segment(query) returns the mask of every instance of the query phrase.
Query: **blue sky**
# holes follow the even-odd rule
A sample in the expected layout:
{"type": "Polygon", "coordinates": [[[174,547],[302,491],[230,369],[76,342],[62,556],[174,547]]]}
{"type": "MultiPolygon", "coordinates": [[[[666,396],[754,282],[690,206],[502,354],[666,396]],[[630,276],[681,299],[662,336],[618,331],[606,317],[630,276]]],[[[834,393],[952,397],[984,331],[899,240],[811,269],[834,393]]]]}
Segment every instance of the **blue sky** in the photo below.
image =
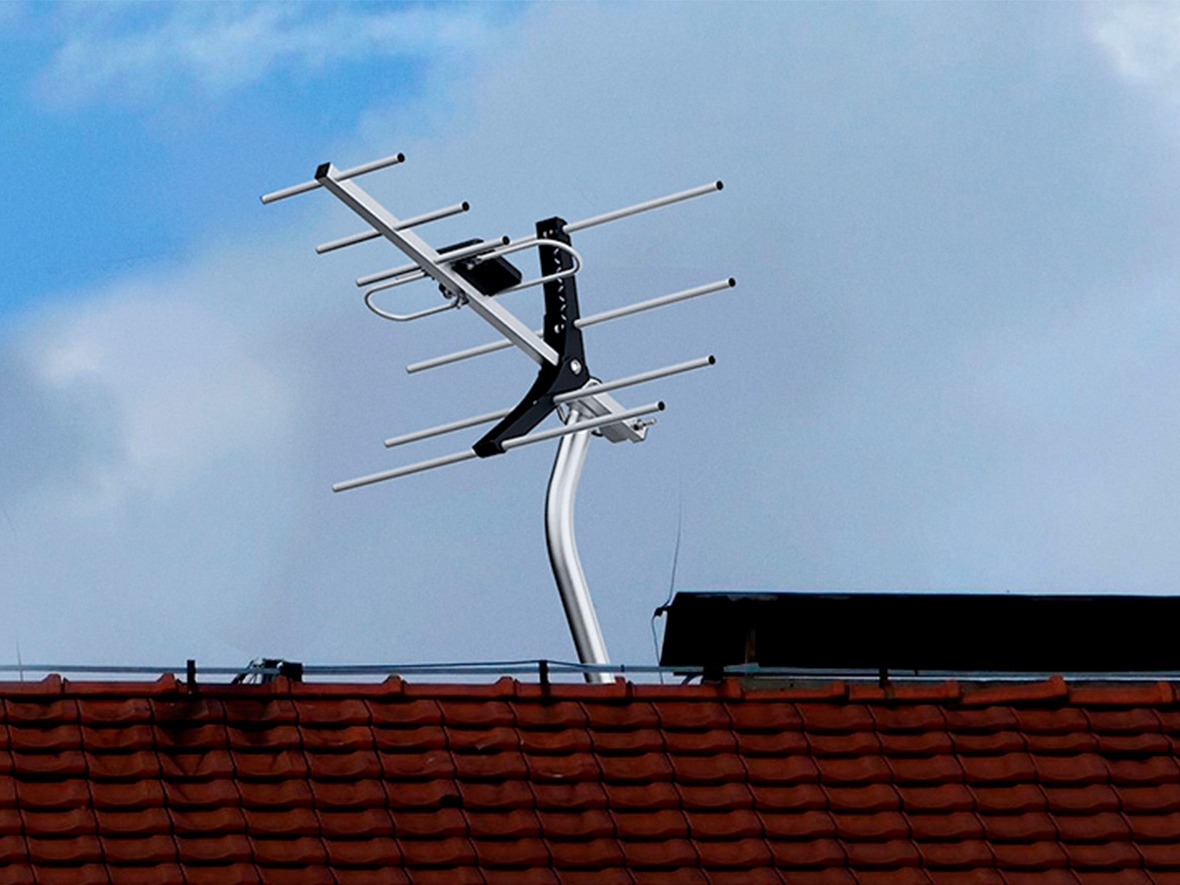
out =
{"type": "MultiPolygon", "coordinates": [[[[0,157],[9,173],[0,229],[0,588],[9,609],[0,627],[0,660],[97,663],[240,663],[262,654],[323,663],[573,657],[544,554],[541,509],[552,451],[540,447],[335,496],[330,483],[467,446],[463,433],[401,454],[379,445],[387,436],[513,403],[533,375],[532,363],[512,352],[410,378],[404,364],[490,338],[467,311],[401,328],[365,312],[351,280],[400,260],[376,243],[317,258],[313,244],[355,231],[357,223],[321,192],[263,208],[257,195],[305,179],[326,159],[344,167],[403,150],[409,162],[363,180],[396,214],[408,216],[467,198],[473,211],[424,230],[438,242],[524,232],[553,213],[575,219],[720,178],[723,193],[580,234],[582,309],[592,312],[733,275],[737,289],[588,333],[590,368],[605,379],[713,352],[717,368],[618,397],[631,405],[662,397],[669,406],[643,446],[592,446],[578,503],[578,542],[613,657],[636,664],[653,660],[649,615],[667,596],[679,522],[678,588],[1174,592],[1180,570],[1180,357],[1176,283],[1180,15],[1164,4],[86,4],[0,4],[0,157]]],[[[540,307],[521,294],[510,306],[530,320],[540,307]]]]}

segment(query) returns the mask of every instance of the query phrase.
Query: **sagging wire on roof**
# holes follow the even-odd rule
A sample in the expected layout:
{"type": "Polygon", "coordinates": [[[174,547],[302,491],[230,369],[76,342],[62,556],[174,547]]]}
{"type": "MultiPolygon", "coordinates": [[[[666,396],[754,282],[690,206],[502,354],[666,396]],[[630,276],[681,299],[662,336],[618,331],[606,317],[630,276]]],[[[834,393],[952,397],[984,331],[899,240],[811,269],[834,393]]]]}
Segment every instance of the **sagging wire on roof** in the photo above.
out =
{"type": "MultiPolygon", "coordinates": [[[[656,627],[656,620],[668,610],[672,601],[676,584],[676,578],[682,533],[683,509],[683,488],[681,484],[678,494],[678,510],[677,529],[672,562],[668,593],[664,603],[655,609],[651,618],[650,625],[655,653],[655,659],[658,663],[660,657],[660,650],[656,627]]],[[[660,685],[664,684],[664,676],[661,671],[659,675],[660,685]]]]}

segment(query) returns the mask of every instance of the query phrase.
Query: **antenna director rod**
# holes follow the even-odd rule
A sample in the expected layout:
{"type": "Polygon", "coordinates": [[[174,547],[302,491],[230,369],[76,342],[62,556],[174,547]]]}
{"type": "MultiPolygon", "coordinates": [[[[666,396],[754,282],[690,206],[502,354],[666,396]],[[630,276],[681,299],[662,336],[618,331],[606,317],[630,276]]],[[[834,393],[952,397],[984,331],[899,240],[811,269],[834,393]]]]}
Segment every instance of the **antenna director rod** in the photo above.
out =
{"type": "Polygon", "coordinates": [[[591,430],[612,424],[626,421],[665,409],[665,403],[657,402],[585,420],[581,420],[572,425],[567,425],[527,435],[506,440],[502,444],[505,450],[560,437],[583,430],[591,430]]]}
{"type": "Polygon", "coordinates": [[[716,361],[714,355],[704,357],[614,380],[586,386],[580,389],[553,396],[553,405],[562,405],[598,394],[645,383],[665,377],[714,365],[716,361]]]}
{"type": "Polygon", "coordinates": [[[329,162],[317,169],[317,181],[417,264],[421,269],[451,292],[462,297],[469,306],[501,334],[539,364],[558,364],[559,357],[555,350],[509,311],[481,292],[447,264],[449,257],[439,253],[412,231],[399,229],[400,221],[352,181],[339,180],[339,174],[329,162]]]}
{"type": "MultiPolygon", "coordinates": [[[[614,423],[628,421],[657,411],[661,411],[666,407],[662,401],[567,425],[528,435],[505,440],[502,447],[507,450],[585,430],[591,430],[614,423]]],[[[450,464],[477,458],[474,450],[468,449],[456,453],[334,484],[332,488],[334,492],[346,491],[363,486],[416,473],[450,464]]]]}
{"type": "MultiPolygon", "coordinates": [[[[468,211],[471,206],[467,201],[400,221],[399,229],[406,229],[468,211]]],[[[382,235],[377,230],[369,230],[315,246],[316,254],[322,254],[359,243],[378,238],[382,235]]]]}
{"type": "MultiPolygon", "coordinates": [[[[736,286],[736,281],[733,277],[728,279],[684,290],[578,319],[574,325],[580,329],[599,323],[630,315],[736,286]]],[[[510,345],[505,341],[496,341],[411,364],[406,367],[406,371],[411,374],[505,349],[510,345]]]]}
{"type": "Polygon", "coordinates": [[[499,420],[511,413],[511,407],[451,422],[433,427],[401,435],[384,441],[384,445],[390,448],[444,434],[474,426],[499,420]]]}
{"type": "Polygon", "coordinates": [[[567,223],[564,227],[565,233],[573,233],[594,226],[651,210],[692,198],[721,190],[724,186],[722,181],[718,180],[709,184],[686,190],[678,193],[655,199],[572,223],[567,223]]]}
{"type": "MultiPolygon", "coordinates": [[[[335,174],[336,180],[344,180],[404,162],[405,158],[401,152],[391,156],[372,161],[342,171],[337,170],[335,174]]],[[[314,180],[263,195],[260,199],[263,205],[316,189],[321,186],[321,181],[314,180]]]]}

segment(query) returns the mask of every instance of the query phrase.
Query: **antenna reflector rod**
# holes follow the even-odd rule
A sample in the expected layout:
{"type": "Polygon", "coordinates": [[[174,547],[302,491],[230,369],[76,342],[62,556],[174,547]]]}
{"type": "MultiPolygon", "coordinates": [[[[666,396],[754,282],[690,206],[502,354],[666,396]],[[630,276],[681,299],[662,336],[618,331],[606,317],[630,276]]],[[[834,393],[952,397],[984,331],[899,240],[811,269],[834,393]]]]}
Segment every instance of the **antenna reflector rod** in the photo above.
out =
{"type": "Polygon", "coordinates": [[[665,404],[661,401],[573,423],[548,430],[504,440],[502,446],[506,450],[567,435],[586,430],[592,430],[612,424],[623,422],[665,409],[665,404]]]}
{"type": "Polygon", "coordinates": [[[564,227],[565,233],[573,233],[594,226],[655,209],[678,202],[722,190],[724,185],[722,181],[718,180],[709,184],[690,189],[575,222],[567,223],[564,227]]]}
{"type": "MultiPolygon", "coordinates": [[[[363,164],[344,170],[336,172],[334,178],[338,181],[355,177],[404,162],[406,156],[400,153],[363,164]]],[[[304,183],[269,193],[261,196],[261,203],[266,204],[311,191],[322,186],[318,180],[312,180],[304,183]]]]}
{"type": "MultiPolygon", "coordinates": [[[[641,312],[736,286],[736,281],[733,277],[727,279],[684,290],[578,319],[574,325],[580,329],[599,323],[641,312]]],[[[494,352],[510,347],[511,343],[505,340],[501,340],[432,358],[408,365],[405,370],[411,374],[494,352]]]]}
{"type": "Polygon", "coordinates": [[[581,328],[649,310],[736,286],[736,281],[733,277],[728,279],[708,284],[606,311],[575,321],[575,327],[581,328]]]}
{"type": "MultiPolygon", "coordinates": [[[[662,401],[566,425],[553,429],[505,440],[502,447],[506,450],[551,439],[586,430],[591,430],[611,424],[628,421],[664,409],[665,405],[662,401]]],[[[473,450],[467,449],[459,452],[350,480],[337,483],[332,486],[334,492],[346,491],[363,486],[416,473],[435,468],[472,459],[478,457],[473,450]]]]}
{"type": "Polygon", "coordinates": [[[478,457],[473,450],[468,449],[457,453],[451,454],[359,478],[334,484],[332,488],[334,492],[340,492],[367,485],[467,460],[478,457]]]}
{"type": "Polygon", "coordinates": [[[508,408],[451,422],[426,429],[405,434],[385,440],[384,445],[390,448],[444,434],[458,430],[502,419],[512,412],[512,408],[508,408]]]}
{"type": "MultiPolygon", "coordinates": [[[[465,201],[461,203],[403,220],[396,226],[396,230],[403,230],[468,211],[471,206],[465,201]]],[[[381,235],[377,230],[369,230],[318,245],[314,248],[317,254],[322,254],[380,237],[381,235]]]]}
{"type": "Polygon", "coordinates": [[[552,398],[555,405],[561,405],[579,400],[590,396],[644,383],[673,375],[714,365],[717,359],[712,355],[618,379],[611,381],[588,385],[580,389],[556,395],[552,398]]]}

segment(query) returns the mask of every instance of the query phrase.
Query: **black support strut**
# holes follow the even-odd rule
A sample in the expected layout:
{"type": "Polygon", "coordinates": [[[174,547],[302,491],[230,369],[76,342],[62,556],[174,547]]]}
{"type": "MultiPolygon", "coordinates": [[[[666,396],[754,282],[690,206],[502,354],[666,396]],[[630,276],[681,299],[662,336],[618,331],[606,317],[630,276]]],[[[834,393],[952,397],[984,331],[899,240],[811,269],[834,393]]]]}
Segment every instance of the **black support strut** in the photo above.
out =
{"type": "MultiPolygon", "coordinates": [[[[554,409],[553,396],[580,388],[591,378],[586,365],[581,331],[573,325],[580,315],[574,275],[543,283],[545,309],[543,340],[559,354],[558,364],[543,363],[534,383],[519,404],[472,447],[479,458],[504,453],[503,441],[528,433],[554,409]]],[[[571,254],[553,246],[540,244],[539,249],[541,275],[546,276],[574,267],[571,254]]],[[[555,217],[536,223],[537,237],[570,244],[569,236],[564,232],[565,220],[555,217]]]]}

